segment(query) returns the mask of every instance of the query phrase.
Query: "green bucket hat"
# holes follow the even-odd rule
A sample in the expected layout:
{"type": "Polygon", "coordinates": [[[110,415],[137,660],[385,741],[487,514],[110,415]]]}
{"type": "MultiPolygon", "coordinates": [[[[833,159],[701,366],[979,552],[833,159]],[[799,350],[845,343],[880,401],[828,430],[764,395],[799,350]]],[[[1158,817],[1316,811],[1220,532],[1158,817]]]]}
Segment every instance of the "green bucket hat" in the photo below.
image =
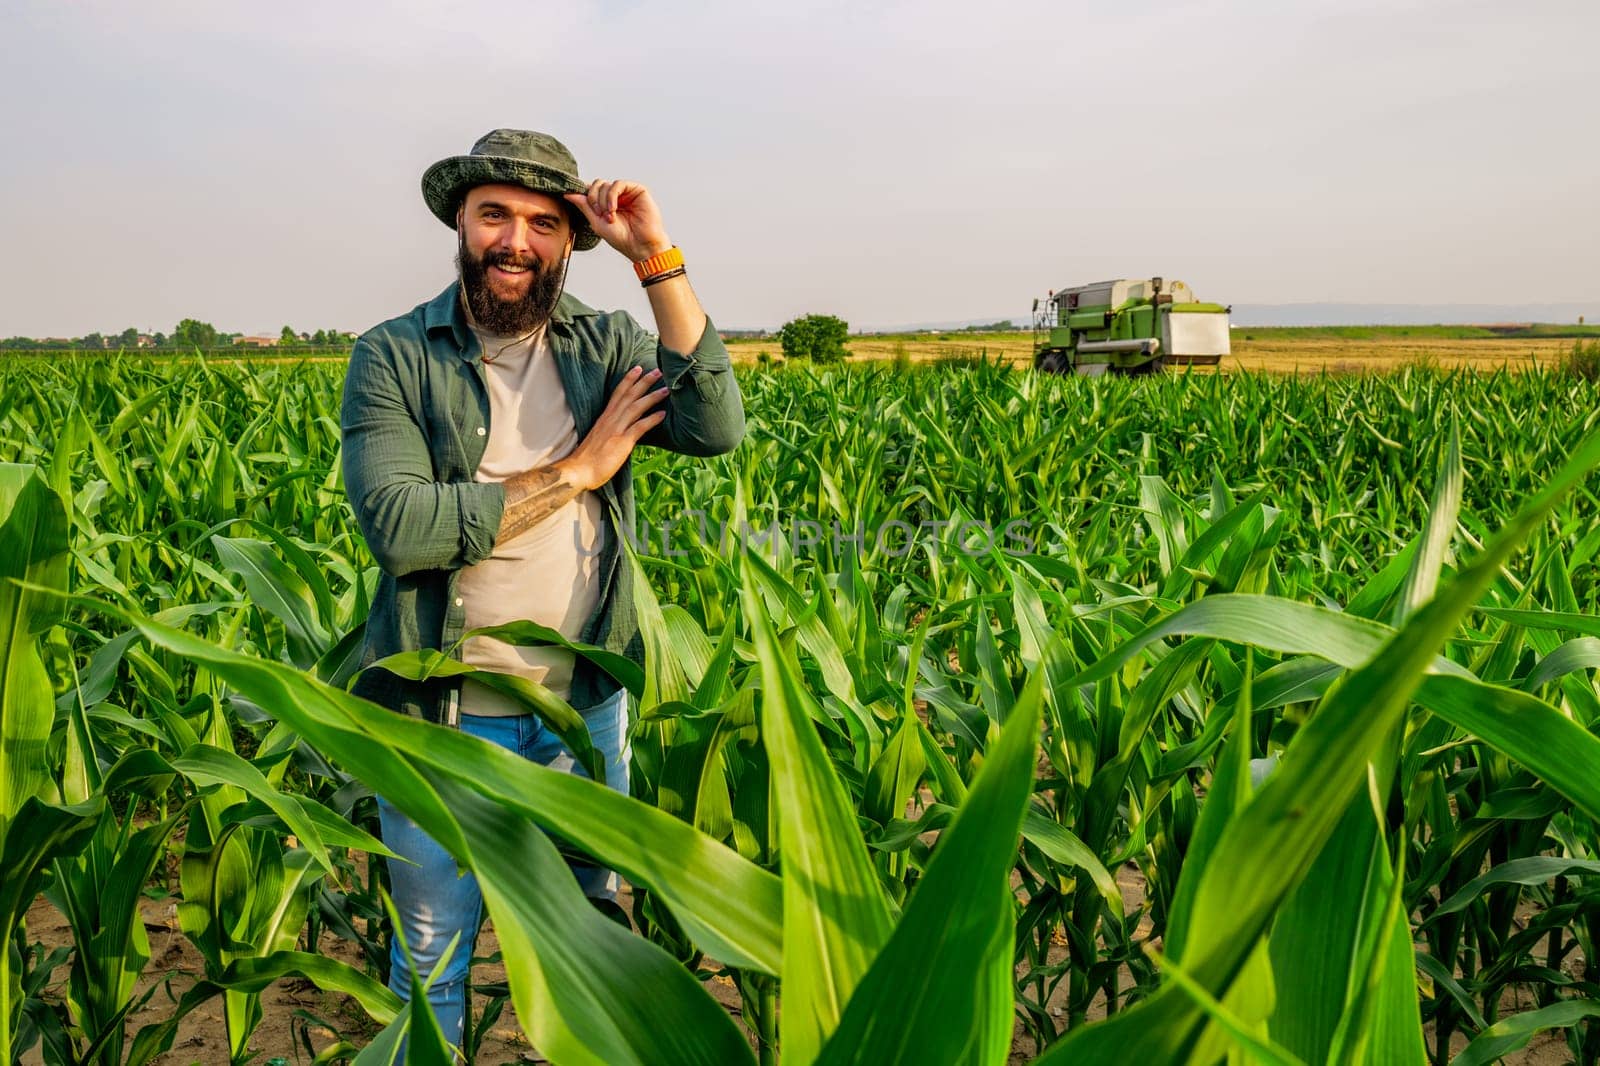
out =
{"type": "MultiPolygon", "coordinates": [[[[429,167],[422,176],[422,193],[431,213],[454,230],[456,210],[468,189],[478,185],[496,183],[514,184],[561,199],[565,193],[583,193],[588,187],[578,176],[578,167],[570,151],[552,136],[532,131],[498,128],[478,139],[468,155],[445,158],[429,167]]],[[[600,241],[580,212],[568,210],[574,226],[574,249],[585,250],[595,247],[600,241]]]]}

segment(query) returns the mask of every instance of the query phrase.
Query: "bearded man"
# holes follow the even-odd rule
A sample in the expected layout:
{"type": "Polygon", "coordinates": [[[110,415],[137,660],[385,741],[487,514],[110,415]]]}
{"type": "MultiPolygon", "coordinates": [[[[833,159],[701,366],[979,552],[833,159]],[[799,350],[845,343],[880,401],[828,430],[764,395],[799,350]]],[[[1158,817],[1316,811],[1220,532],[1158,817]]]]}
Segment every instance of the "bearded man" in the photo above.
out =
{"type": "MultiPolygon", "coordinates": [[[[413,682],[370,664],[397,652],[442,648],[472,667],[535,681],[580,710],[611,788],[628,791],[627,691],[588,660],[556,646],[520,647],[480,636],[458,642],[469,629],[527,619],[642,662],[629,568],[619,559],[623,531],[635,528],[630,454],[641,443],[701,457],[729,452],[744,435],[742,402],[725,347],[698,302],[650,191],[632,181],[582,181],[571,153],[553,136],[501,128],[482,137],[467,155],[444,159],[424,172],[421,188],[429,210],[458,233],[458,279],[435,298],[361,335],[352,351],[342,403],[343,473],[354,515],[381,572],[367,624],[355,693],[404,714],[461,729],[557,769],[585,773],[562,742],[525,704],[470,676],[413,682]],[[624,312],[598,313],[563,291],[570,253],[595,248],[601,240],[631,261],[651,304],[659,340],[624,312]]],[[[427,993],[449,1041],[462,1044],[468,962],[482,907],[478,886],[435,841],[379,797],[384,843],[409,861],[388,866],[405,942],[425,978],[457,932],[462,942],[427,993]]],[[[573,865],[585,893],[600,900],[615,894],[615,874],[595,867],[573,865]]],[[[390,988],[405,998],[411,985],[402,945],[392,944],[390,988]]]]}

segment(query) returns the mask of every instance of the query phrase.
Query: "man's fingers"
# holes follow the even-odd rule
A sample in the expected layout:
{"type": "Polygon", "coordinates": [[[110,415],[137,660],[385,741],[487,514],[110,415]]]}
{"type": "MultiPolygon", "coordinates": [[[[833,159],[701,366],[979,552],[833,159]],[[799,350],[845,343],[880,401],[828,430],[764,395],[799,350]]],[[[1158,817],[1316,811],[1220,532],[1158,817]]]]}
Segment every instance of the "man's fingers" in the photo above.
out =
{"type": "Polygon", "coordinates": [[[613,392],[613,398],[630,399],[654,387],[660,378],[660,369],[645,370],[636,367],[631,369],[613,392]]]}
{"type": "Polygon", "coordinates": [[[648,431],[661,423],[665,419],[666,413],[663,409],[649,414],[633,423],[627,433],[636,445],[648,431]]]}
{"type": "Polygon", "coordinates": [[[648,372],[635,365],[627,371],[611,393],[611,402],[637,391],[641,386],[647,386],[649,381],[648,372]]]}
{"type": "Polygon", "coordinates": [[[600,417],[604,418],[623,402],[635,387],[640,376],[640,368],[634,367],[625,373],[622,379],[610,395],[600,417]]]}
{"type": "Polygon", "coordinates": [[[598,216],[608,222],[613,220],[611,215],[610,202],[611,188],[614,182],[597,180],[592,182],[588,190],[589,201],[591,210],[598,216]]]}
{"type": "Polygon", "coordinates": [[[631,370],[613,392],[607,406],[596,423],[599,428],[602,423],[626,425],[641,411],[660,401],[669,391],[666,387],[656,388],[660,379],[659,369],[641,373],[639,367],[631,370]]]}
{"type": "Polygon", "coordinates": [[[568,193],[563,195],[565,200],[577,207],[591,226],[595,225],[599,220],[590,206],[590,202],[587,193],[568,193]]]}
{"type": "Polygon", "coordinates": [[[576,207],[584,217],[584,221],[589,222],[589,228],[598,233],[605,223],[605,219],[600,218],[589,204],[589,197],[581,192],[569,192],[565,196],[567,202],[576,207]]]}
{"type": "Polygon", "coordinates": [[[636,398],[628,405],[627,409],[630,420],[637,417],[641,413],[646,411],[663,400],[670,390],[663,387],[644,394],[636,398]]]}
{"type": "Polygon", "coordinates": [[[669,390],[663,388],[632,397],[620,404],[614,413],[615,423],[622,426],[629,425],[664,399],[669,390]]]}

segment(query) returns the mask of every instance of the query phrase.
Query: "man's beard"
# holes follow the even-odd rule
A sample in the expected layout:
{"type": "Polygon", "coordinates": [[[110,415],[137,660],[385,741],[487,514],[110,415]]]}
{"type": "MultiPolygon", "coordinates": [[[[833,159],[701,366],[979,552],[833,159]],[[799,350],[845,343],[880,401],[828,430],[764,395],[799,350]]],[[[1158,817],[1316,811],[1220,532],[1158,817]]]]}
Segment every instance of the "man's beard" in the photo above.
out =
{"type": "Polygon", "coordinates": [[[557,267],[551,267],[534,256],[522,257],[504,251],[489,251],[480,259],[469,254],[462,239],[458,244],[457,266],[467,305],[476,327],[493,335],[518,336],[531,332],[545,323],[553,312],[563,290],[566,259],[557,267]],[[488,268],[498,265],[523,266],[529,268],[533,275],[527,291],[520,299],[502,300],[492,291],[487,276],[488,268]]]}

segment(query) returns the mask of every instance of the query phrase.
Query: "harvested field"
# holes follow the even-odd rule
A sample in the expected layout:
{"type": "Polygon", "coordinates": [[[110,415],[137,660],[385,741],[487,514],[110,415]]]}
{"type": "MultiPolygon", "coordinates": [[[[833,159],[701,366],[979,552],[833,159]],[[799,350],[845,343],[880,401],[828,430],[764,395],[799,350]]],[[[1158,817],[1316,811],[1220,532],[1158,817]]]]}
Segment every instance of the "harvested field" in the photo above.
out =
{"type": "MultiPolygon", "coordinates": [[[[1274,373],[1331,373],[1382,372],[1413,365],[1448,368],[1463,367],[1485,370],[1501,368],[1522,369],[1556,364],[1572,349],[1572,339],[1527,338],[1380,337],[1376,338],[1276,337],[1265,331],[1258,340],[1248,330],[1238,329],[1232,337],[1233,353],[1219,364],[1223,372],[1241,370],[1274,373]]],[[[1033,349],[1029,333],[897,338],[853,337],[847,346],[854,361],[908,359],[914,362],[985,357],[1019,365],[1031,365],[1033,349]]],[[[781,349],[776,340],[739,339],[728,343],[732,355],[741,363],[756,363],[763,351],[781,360],[781,349]]],[[[1212,373],[1211,368],[1195,367],[1196,373],[1212,373]]]]}

